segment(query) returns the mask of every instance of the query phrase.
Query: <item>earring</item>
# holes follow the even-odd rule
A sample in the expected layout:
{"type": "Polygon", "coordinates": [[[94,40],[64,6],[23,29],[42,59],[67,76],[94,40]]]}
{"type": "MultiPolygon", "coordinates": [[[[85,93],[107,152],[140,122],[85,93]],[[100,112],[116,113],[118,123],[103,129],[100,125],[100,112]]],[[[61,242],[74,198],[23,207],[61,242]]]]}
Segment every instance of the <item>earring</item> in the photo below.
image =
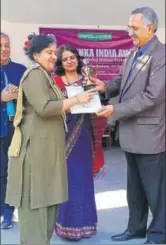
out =
{"type": "Polygon", "coordinates": [[[34,56],[34,59],[37,63],[37,58],[38,57],[34,56]]]}

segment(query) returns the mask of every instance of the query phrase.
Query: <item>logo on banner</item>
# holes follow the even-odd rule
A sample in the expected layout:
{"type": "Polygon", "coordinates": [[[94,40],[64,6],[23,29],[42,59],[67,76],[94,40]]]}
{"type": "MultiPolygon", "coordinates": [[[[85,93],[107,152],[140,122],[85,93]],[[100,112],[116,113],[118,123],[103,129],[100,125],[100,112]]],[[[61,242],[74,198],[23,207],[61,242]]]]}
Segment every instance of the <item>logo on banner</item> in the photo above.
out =
{"type": "Polygon", "coordinates": [[[78,39],[86,40],[95,41],[101,41],[112,40],[112,34],[108,33],[97,33],[83,32],[79,32],[78,35],[78,39]]]}

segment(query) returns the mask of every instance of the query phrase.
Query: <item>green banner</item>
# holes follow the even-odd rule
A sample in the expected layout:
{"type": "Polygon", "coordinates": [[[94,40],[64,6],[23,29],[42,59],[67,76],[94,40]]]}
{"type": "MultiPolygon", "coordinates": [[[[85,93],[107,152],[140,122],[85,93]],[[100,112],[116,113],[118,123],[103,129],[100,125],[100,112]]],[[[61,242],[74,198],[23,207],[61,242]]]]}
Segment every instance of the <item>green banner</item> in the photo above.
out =
{"type": "Polygon", "coordinates": [[[112,38],[112,34],[108,33],[97,33],[83,32],[79,32],[78,35],[78,39],[87,40],[96,41],[100,41],[111,40],[112,38]]]}

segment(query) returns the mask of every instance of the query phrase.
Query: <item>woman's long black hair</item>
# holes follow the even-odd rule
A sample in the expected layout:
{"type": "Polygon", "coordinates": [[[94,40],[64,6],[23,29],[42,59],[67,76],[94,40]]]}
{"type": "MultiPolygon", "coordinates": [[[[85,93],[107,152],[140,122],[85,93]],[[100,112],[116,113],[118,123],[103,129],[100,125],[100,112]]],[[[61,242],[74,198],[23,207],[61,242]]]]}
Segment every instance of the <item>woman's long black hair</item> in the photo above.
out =
{"type": "Polygon", "coordinates": [[[63,45],[58,48],[57,57],[56,67],[55,71],[57,75],[61,76],[65,75],[65,71],[62,64],[62,58],[63,52],[68,51],[69,51],[75,55],[77,59],[78,63],[77,72],[79,74],[81,74],[81,70],[83,65],[82,63],[82,59],[79,54],[78,50],[74,47],[70,45],[63,45]]]}

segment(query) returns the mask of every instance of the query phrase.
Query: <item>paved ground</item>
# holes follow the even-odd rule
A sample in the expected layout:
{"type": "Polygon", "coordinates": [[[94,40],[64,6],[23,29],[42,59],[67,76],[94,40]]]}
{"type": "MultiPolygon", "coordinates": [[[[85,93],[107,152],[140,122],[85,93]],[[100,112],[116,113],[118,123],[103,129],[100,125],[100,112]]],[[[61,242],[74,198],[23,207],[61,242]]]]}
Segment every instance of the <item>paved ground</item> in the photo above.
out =
{"type": "MultiPolygon", "coordinates": [[[[125,230],[128,218],[128,212],[126,200],[126,163],[125,159],[124,154],[119,148],[113,148],[113,149],[105,151],[105,170],[103,175],[95,179],[96,200],[98,212],[98,232],[93,238],[89,239],[85,239],[81,241],[77,242],[70,242],[59,238],[54,234],[52,238],[52,244],[88,244],[115,244],[115,242],[111,241],[110,237],[114,234],[121,232],[125,230]]],[[[13,226],[13,229],[5,231],[1,231],[1,244],[19,244],[19,231],[17,223],[13,226]]],[[[120,243],[121,244],[141,244],[145,241],[138,239],[120,243]]]]}

